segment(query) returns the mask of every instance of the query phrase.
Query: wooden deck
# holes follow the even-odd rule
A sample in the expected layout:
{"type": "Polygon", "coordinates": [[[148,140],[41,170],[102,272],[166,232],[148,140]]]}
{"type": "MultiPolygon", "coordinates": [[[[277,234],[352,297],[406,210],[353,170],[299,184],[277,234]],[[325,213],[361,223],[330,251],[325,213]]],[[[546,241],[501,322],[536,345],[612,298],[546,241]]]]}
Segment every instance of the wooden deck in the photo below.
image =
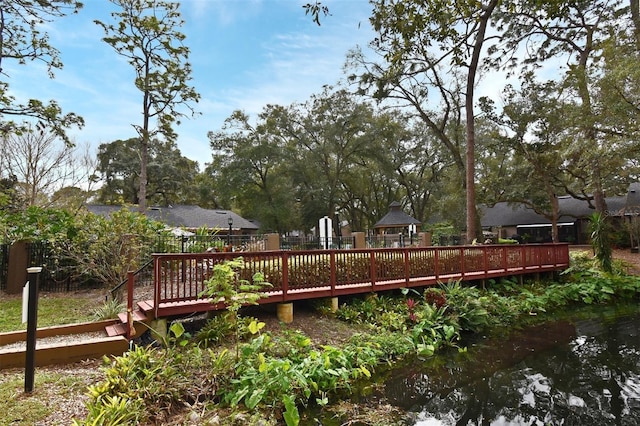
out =
{"type": "MultiPolygon", "coordinates": [[[[202,296],[206,287],[204,282],[210,277],[215,264],[242,256],[244,267],[240,272],[243,279],[249,279],[257,272],[262,272],[271,286],[260,303],[282,303],[309,299],[349,295],[431,285],[452,280],[473,281],[562,270],[569,266],[569,244],[526,244],[522,245],[491,245],[338,250],[242,252],[238,253],[200,253],[154,254],[154,300],[133,300],[135,277],[130,274],[128,308],[135,322],[134,311],[140,311],[148,318],[162,318],[225,308],[221,305],[215,306],[202,296]]],[[[128,315],[122,321],[127,324],[128,315]]]]}

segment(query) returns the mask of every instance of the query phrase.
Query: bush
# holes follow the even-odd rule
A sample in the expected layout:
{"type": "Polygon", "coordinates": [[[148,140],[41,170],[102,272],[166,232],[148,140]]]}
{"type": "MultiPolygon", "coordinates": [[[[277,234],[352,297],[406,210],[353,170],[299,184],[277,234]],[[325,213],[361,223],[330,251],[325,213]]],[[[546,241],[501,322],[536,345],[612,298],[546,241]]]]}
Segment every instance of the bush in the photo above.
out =
{"type": "Polygon", "coordinates": [[[122,303],[116,299],[111,299],[103,304],[102,306],[94,310],[92,314],[93,318],[98,321],[117,318],[119,313],[126,311],[126,306],[122,303]]]}

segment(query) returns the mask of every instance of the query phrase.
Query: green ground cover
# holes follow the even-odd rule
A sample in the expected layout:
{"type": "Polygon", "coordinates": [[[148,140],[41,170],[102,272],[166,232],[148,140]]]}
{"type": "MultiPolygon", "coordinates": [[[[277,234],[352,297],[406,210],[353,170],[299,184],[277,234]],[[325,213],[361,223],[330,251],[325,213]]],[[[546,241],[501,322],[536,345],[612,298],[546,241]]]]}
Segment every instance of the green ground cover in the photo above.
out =
{"type": "MultiPolygon", "coordinates": [[[[43,327],[83,322],[92,320],[93,311],[99,307],[102,303],[97,300],[85,297],[75,297],[72,295],[54,295],[52,296],[43,296],[39,298],[38,307],[38,327],[43,327]]],[[[0,311],[2,314],[0,317],[0,332],[5,332],[22,330],[26,330],[27,324],[22,324],[22,298],[18,297],[12,297],[5,299],[0,299],[0,311]]]]}

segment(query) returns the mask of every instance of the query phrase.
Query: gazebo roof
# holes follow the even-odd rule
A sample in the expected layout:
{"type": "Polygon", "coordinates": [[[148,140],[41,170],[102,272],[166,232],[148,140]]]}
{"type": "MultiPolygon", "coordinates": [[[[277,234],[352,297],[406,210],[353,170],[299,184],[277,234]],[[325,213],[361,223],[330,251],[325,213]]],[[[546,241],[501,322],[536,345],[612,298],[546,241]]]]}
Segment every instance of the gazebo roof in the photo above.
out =
{"type": "Polygon", "coordinates": [[[421,222],[402,211],[400,202],[395,201],[389,205],[389,212],[374,225],[374,228],[381,228],[402,227],[407,226],[411,224],[420,224],[421,222]]]}

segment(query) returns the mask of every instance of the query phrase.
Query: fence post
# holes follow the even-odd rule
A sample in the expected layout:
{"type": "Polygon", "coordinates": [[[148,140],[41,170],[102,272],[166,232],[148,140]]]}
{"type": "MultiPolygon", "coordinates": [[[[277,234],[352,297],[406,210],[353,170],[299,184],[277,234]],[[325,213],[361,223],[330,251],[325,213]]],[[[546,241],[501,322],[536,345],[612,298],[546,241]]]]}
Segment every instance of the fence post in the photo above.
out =
{"type": "Polygon", "coordinates": [[[365,232],[353,232],[352,235],[354,239],[354,249],[359,249],[366,248],[365,232]]]}
{"type": "Polygon", "coordinates": [[[280,250],[280,238],[279,234],[273,233],[271,234],[267,234],[266,237],[266,250],[271,251],[280,250]]]}
{"type": "Polygon", "coordinates": [[[22,241],[12,244],[9,250],[9,260],[6,291],[9,294],[16,294],[21,292],[23,284],[27,280],[28,254],[27,242],[22,241]]]}
{"type": "Polygon", "coordinates": [[[288,279],[288,252],[284,251],[286,252],[282,252],[282,290],[283,301],[284,303],[287,299],[288,287],[289,286],[288,279]]]}

